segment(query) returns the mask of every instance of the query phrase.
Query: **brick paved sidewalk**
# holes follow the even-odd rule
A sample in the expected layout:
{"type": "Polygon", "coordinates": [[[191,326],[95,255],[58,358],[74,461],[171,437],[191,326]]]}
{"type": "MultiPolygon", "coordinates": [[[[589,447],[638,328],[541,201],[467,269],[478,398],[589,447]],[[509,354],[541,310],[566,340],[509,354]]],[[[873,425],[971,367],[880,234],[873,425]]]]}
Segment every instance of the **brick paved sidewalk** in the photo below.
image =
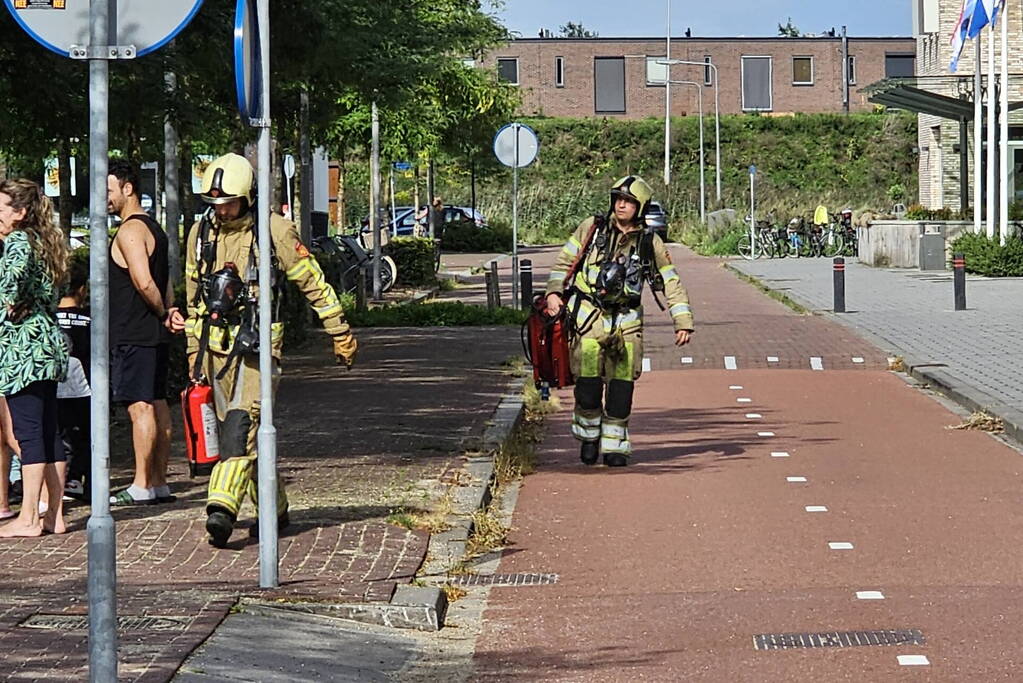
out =
{"type": "MultiPolygon", "coordinates": [[[[136,617],[120,629],[120,678],[129,681],[167,681],[190,652],[211,634],[240,595],[256,595],[270,599],[356,602],[388,600],[396,584],[410,581],[424,558],[429,535],[385,523],[392,509],[422,504],[426,484],[441,479],[449,468],[461,465],[457,455],[474,445],[509,381],[498,366],[517,351],[518,335],[501,328],[361,330],[359,360],[353,372],[340,374],[329,358],[327,339],[316,337],[304,351],[287,356],[277,409],[280,467],[287,481],[293,523],[280,540],[280,589],[270,592],[258,591],[258,544],[248,538],[246,529],[236,530],[228,550],[216,551],[205,543],[204,516],[205,479],[187,480],[177,424],[171,481],[178,500],[173,505],[117,509],[118,617],[136,617]]],[[[69,534],[0,543],[0,680],[80,681],[87,679],[86,507],[74,506],[69,513],[69,534]],[[55,628],[30,628],[25,620],[46,621],[45,615],[67,615],[55,628]]],[[[123,453],[114,453],[115,486],[130,482],[130,463],[123,453]]],[[[243,508],[242,521],[253,513],[243,508]]]]}

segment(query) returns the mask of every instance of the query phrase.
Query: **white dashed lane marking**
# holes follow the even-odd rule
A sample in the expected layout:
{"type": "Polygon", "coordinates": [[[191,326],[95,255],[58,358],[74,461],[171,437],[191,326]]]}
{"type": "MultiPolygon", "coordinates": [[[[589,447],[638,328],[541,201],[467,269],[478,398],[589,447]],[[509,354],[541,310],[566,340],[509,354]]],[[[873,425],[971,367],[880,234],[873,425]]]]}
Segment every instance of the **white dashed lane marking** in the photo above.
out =
{"type": "Polygon", "coordinates": [[[805,511],[809,513],[823,512],[827,512],[828,510],[826,506],[817,505],[805,506],[805,511]]]}
{"type": "Polygon", "coordinates": [[[776,433],[769,431],[762,431],[757,433],[758,436],[763,437],[774,437],[776,433]]]}
{"type": "Polygon", "coordinates": [[[790,476],[786,478],[786,482],[793,483],[806,483],[808,478],[801,476],[790,476]]]}
{"type": "Polygon", "coordinates": [[[728,387],[731,390],[742,390],[744,386],[738,385],[732,385],[728,387]]]}
{"type": "Polygon", "coordinates": [[[884,600],[885,598],[881,591],[859,591],[855,593],[858,600],[884,600]]]}
{"type": "Polygon", "coordinates": [[[903,666],[925,666],[929,665],[929,661],[925,655],[898,655],[897,658],[899,664],[903,666]]]}
{"type": "Polygon", "coordinates": [[[790,454],[787,452],[772,452],[770,457],[779,458],[783,458],[790,457],[790,454]]]}
{"type": "Polygon", "coordinates": [[[681,357],[681,363],[684,365],[689,365],[693,364],[693,358],[691,357],[681,357]]]}
{"type": "Polygon", "coordinates": [[[763,415],[756,413],[748,413],[744,416],[748,419],[761,419],[763,415]]]}
{"type": "Polygon", "coordinates": [[[824,370],[823,361],[821,357],[810,357],[810,366],[812,370],[820,371],[824,370]]]}
{"type": "Polygon", "coordinates": [[[740,403],[752,403],[752,399],[747,397],[739,397],[741,398],[737,398],[737,402],[740,403]]]}
{"type": "Polygon", "coordinates": [[[854,357],[851,359],[854,364],[862,364],[865,362],[864,358],[860,357],[854,357]]]}
{"type": "Polygon", "coordinates": [[[650,358],[643,358],[642,363],[642,372],[651,372],[651,363],[650,358]]]}
{"type": "Polygon", "coordinates": [[[828,544],[830,549],[835,550],[850,550],[854,548],[853,544],[849,542],[829,542],[828,544]]]}
{"type": "Polygon", "coordinates": [[[737,362],[735,356],[724,356],[724,366],[726,370],[737,370],[737,362]]]}
{"type": "Polygon", "coordinates": [[[770,363],[778,363],[779,361],[779,357],[773,356],[767,356],[767,362],[770,363]]]}

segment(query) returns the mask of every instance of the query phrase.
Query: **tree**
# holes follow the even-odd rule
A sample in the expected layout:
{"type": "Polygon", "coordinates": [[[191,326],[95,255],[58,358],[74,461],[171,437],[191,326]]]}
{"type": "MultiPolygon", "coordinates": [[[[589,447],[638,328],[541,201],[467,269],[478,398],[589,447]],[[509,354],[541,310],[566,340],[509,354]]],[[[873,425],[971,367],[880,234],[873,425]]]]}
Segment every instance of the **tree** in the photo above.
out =
{"type": "Polygon", "coordinates": [[[570,38],[594,38],[598,37],[598,32],[587,30],[582,24],[569,21],[568,23],[559,27],[561,37],[570,38]]]}
{"type": "Polygon", "coordinates": [[[788,17],[786,25],[778,24],[778,35],[784,37],[799,37],[802,35],[800,31],[792,22],[791,17],[788,17]]]}

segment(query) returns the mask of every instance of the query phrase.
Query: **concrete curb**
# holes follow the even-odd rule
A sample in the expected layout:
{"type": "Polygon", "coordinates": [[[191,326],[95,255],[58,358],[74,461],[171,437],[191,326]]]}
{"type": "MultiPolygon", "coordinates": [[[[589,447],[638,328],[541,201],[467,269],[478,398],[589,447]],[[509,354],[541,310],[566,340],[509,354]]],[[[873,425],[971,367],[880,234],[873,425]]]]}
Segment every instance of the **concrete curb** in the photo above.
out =
{"type": "Polygon", "coordinates": [[[842,315],[826,309],[817,309],[809,302],[801,298],[790,290],[780,290],[769,286],[762,279],[744,272],[729,263],[725,263],[728,269],[742,276],[752,278],[761,286],[784,295],[805,308],[813,315],[824,315],[851,330],[879,349],[901,356],[908,375],[966,409],[970,411],[982,411],[1002,420],[1005,436],[1023,445],[1023,412],[1006,404],[1000,399],[967,384],[945,370],[943,366],[923,362],[903,352],[896,343],[879,337],[875,334],[847,322],[842,315]]]}
{"type": "Polygon", "coordinates": [[[484,434],[482,444],[482,454],[467,457],[462,471],[463,475],[456,478],[452,488],[454,510],[448,521],[451,526],[448,530],[431,536],[427,558],[421,573],[427,580],[443,584],[446,580],[448,571],[465,557],[469,539],[474,531],[473,514],[487,507],[492,499],[495,485],[495,455],[507,442],[521,422],[524,411],[522,391],[526,379],[515,379],[494,411],[489,425],[484,434]]]}

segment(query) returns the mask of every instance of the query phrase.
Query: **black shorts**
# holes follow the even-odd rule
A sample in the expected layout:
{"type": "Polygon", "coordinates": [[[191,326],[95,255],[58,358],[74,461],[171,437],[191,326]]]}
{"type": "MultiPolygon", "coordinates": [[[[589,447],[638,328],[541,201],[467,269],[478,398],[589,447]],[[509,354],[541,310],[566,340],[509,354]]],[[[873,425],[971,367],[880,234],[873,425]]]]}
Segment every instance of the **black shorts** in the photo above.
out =
{"type": "Polygon", "coordinates": [[[167,400],[168,344],[154,346],[118,345],[113,348],[111,355],[110,380],[113,400],[115,404],[127,405],[138,402],[152,403],[157,400],[167,400]]]}
{"type": "Polygon", "coordinates": [[[20,447],[22,465],[32,465],[59,462],[64,462],[66,458],[58,436],[58,407],[56,395],[57,383],[53,381],[36,381],[14,394],[5,397],[11,417],[14,435],[20,447]]]}

